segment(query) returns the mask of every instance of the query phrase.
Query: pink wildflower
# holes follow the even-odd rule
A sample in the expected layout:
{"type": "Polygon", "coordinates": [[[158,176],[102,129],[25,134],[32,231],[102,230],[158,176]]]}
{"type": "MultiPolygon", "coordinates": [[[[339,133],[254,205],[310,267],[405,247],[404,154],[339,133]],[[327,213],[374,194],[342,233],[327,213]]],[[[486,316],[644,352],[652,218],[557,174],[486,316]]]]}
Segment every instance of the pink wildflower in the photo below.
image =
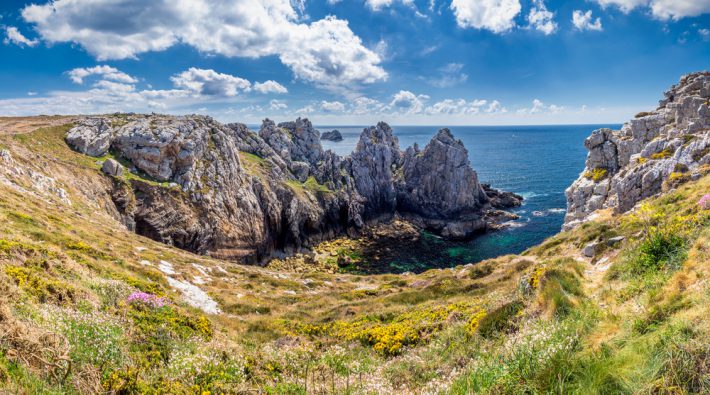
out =
{"type": "Polygon", "coordinates": [[[710,209],[710,194],[706,194],[699,200],[698,204],[701,208],[702,209],[710,209]]]}
{"type": "Polygon", "coordinates": [[[163,307],[168,304],[167,298],[163,297],[158,297],[153,294],[142,292],[135,292],[127,297],[126,301],[130,304],[139,303],[147,305],[152,307],[157,308],[163,307]]]}

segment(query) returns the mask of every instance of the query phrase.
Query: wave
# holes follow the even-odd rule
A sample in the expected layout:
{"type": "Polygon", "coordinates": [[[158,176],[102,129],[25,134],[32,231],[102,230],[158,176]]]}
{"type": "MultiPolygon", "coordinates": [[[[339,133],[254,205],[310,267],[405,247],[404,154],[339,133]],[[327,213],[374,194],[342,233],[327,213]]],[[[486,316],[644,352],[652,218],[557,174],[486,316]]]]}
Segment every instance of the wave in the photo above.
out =
{"type": "Polygon", "coordinates": [[[548,215],[563,214],[567,211],[563,208],[551,208],[541,211],[534,211],[533,210],[532,215],[536,217],[543,217],[548,215]]]}

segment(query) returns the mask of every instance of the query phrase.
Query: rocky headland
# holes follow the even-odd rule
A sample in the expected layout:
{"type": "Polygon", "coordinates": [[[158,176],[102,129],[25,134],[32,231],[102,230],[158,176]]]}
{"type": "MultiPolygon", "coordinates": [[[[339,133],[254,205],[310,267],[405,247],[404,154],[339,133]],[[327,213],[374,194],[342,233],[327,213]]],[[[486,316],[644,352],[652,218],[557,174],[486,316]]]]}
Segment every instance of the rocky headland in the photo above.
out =
{"type": "Polygon", "coordinates": [[[568,205],[564,228],[570,229],[589,219],[598,209],[611,209],[616,213],[623,213],[630,210],[640,201],[675,187],[684,182],[698,179],[710,170],[710,72],[699,72],[683,76],[678,84],[666,91],[656,110],[637,114],[635,118],[624,124],[621,130],[602,129],[596,130],[583,142],[589,152],[584,170],[579,177],[566,191],[568,205]]]}
{"type": "Polygon", "coordinates": [[[365,225],[380,223],[400,216],[423,228],[449,238],[462,239],[496,227],[516,216],[502,210],[521,204],[522,197],[481,185],[469,162],[467,150],[447,129],[441,129],[424,149],[414,146],[402,151],[391,128],[385,123],[365,128],[354,152],[345,158],[322,148],[319,133],[306,118],[277,124],[267,118],[256,133],[239,123],[224,125],[206,116],[183,116],[116,114],[82,119],[66,135],[66,142],[77,151],[104,160],[104,172],[114,178],[113,200],[123,223],[137,233],[171,245],[220,258],[257,263],[282,253],[289,253],[344,234],[358,234],[365,225]],[[132,176],[120,179],[123,168],[132,176]]]}

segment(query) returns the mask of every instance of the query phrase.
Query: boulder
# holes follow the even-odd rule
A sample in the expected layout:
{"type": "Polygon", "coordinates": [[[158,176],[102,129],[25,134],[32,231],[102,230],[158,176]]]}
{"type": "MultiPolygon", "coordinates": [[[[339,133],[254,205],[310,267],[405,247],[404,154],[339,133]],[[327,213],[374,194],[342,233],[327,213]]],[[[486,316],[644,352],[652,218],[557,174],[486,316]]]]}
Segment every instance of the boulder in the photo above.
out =
{"type": "Polygon", "coordinates": [[[118,177],[122,177],[124,171],[123,167],[119,162],[112,158],[110,158],[103,162],[102,169],[103,173],[111,176],[118,177]]]}
{"type": "Polygon", "coordinates": [[[77,151],[90,156],[99,157],[105,155],[108,151],[110,146],[113,130],[108,120],[101,118],[86,118],[80,121],[78,125],[69,130],[65,138],[66,142],[77,151]]]}
{"type": "Polygon", "coordinates": [[[596,255],[597,251],[601,244],[600,242],[594,242],[587,244],[582,250],[582,254],[586,257],[592,258],[596,255]]]}

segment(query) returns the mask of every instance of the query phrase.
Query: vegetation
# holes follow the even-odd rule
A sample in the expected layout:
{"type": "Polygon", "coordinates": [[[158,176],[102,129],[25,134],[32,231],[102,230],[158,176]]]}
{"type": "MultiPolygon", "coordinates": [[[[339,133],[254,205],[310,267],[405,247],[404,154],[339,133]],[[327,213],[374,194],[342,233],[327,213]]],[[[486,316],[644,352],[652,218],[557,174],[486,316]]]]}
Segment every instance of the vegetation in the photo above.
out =
{"type": "Polygon", "coordinates": [[[594,181],[594,182],[598,182],[606,178],[607,176],[607,169],[603,168],[595,168],[595,169],[585,172],[584,177],[585,177],[594,181]]]}
{"type": "Polygon", "coordinates": [[[658,160],[661,159],[666,159],[671,157],[673,153],[670,149],[665,149],[661,151],[654,153],[650,155],[650,159],[658,160]]]}

